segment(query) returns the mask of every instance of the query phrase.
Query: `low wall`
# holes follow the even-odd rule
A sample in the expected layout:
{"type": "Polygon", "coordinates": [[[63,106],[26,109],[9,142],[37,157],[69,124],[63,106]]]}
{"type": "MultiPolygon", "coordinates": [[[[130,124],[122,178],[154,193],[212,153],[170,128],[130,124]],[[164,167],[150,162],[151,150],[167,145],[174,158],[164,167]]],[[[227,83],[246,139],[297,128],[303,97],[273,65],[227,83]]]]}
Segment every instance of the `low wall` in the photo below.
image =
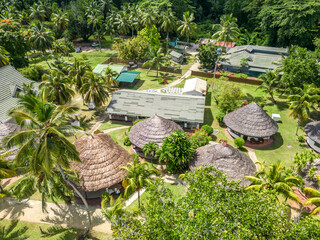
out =
{"type": "MultiPolygon", "coordinates": [[[[258,86],[262,84],[262,81],[261,81],[256,78],[249,77],[247,78],[242,78],[231,75],[224,76],[227,77],[229,81],[248,84],[255,85],[257,85],[258,86]]],[[[197,71],[193,71],[192,69],[191,74],[191,75],[196,76],[208,78],[213,78],[214,74],[213,73],[209,73],[197,71]]],[[[221,73],[217,72],[216,74],[216,78],[218,79],[223,76],[221,73]]]]}

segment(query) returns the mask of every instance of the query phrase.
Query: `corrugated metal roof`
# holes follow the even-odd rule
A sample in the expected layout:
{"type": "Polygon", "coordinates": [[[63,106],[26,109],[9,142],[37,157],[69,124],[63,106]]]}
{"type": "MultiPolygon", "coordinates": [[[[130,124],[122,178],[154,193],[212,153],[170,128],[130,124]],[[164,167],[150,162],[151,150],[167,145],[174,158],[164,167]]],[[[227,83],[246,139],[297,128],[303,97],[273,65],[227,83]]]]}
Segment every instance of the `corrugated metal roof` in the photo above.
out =
{"type": "Polygon", "coordinates": [[[199,96],[174,95],[132,90],[120,90],[113,93],[112,99],[106,110],[107,113],[131,116],[150,117],[154,116],[156,114],[167,119],[179,121],[203,123],[204,119],[205,97],[199,96]]]}
{"type": "Polygon", "coordinates": [[[175,51],[171,51],[170,54],[172,56],[176,58],[181,58],[183,55],[175,51]]]}
{"type": "Polygon", "coordinates": [[[206,94],[207,87],[207,83],[206,81],[199,78],[194,78],[186,80],[184,87],[182,91],[182,93],[191,92],[191,91],[195,91],[199,92],[203,94],[206,94]]]}
{"type": "Polygon", "coordinates": [[[124,65],[110,64],[98,64],[93,70],[94,73],[102,74],[103,70],[108,68],[108,67],[112,69],[114,71],[120,74],[121,72],[125,70],[126,67],[124,65]]]}
{"type": "Polygon", "coordinates": [[[17,87],[21,88],[23,84],[23,83],[28,84],[35,81],[30,80],[26,78],[18,72],[15,68],[10,65],[6,65],[8,66],[1,67],[0,70],[0,122],[4,122],[9,119],[8,114],[9,110],[17,105],[17,98],[14,97],[14,93],[17,88],[17,87]]]}
{"type": "Polygon", "coordinates": [[[132,83],[140,73],[141,72],[133,71],[129,71],[121,73],[119,77],[117,79],[118,82],[123,82],[132,83]]]}

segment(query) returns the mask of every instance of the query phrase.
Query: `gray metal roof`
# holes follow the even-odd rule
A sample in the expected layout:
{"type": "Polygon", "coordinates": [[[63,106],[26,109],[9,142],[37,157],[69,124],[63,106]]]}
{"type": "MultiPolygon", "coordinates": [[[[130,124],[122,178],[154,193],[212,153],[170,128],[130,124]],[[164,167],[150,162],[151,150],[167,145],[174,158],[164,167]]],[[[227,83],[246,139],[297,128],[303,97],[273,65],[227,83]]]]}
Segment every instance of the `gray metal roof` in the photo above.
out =
{"type": "Polygon", "coordinates": [[[181,58],[183,55],[175,51],[171,51],[170,54],[172,56],[176,58],[181,58]]]}
{"type": "Polygon", "coordinates": [[[17,88],[21,88],[23,83],[28,84],[34,81],[28,79],[23,76],[13,67],[9,65],[6,66],[0,68],[0,122],[4,122],[9,119],[8,114],[9,110],[14,107],[15,107],[17,103],[17,99],[15,96],[15,92],[17,88]]]}
{"type": "Polygon", "coordinates": [[[203,123],[204,119],[205,97],[200,96],[178,95],[174,95],[159,93],[141,91],[131,90],[120,90],[113,93],[112,99],[106,110],[106,113],[130,116],[151,117],[157,114],[159,116],[176,121],[188,122],[203,123]]]}

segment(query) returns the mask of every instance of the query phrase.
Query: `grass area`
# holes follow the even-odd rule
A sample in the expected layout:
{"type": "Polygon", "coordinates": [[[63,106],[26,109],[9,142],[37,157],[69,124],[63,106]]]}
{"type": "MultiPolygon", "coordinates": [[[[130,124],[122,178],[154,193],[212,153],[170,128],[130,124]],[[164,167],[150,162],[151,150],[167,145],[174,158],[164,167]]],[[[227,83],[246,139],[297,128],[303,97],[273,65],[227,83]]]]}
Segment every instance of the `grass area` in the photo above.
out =
{"type": "MultiPolygon", "coordinates": [[[[80,234],[84,232],[84,230],[75,229],[71,228],[66,228],[58,226],[47,224],[33,223],[21,221],[5,220],[0,220],[0,239],[7,240],[15,240],[13,239],[20,240],[25,239],[36,240],[40,240],[44,239],[49,240],[72,240],[76,239],[80,234]],[[45,233],[41,233],[40,228],[45,233]]],[[[111,235],[109,234],[94,232],[92,230],[87,240],[104,240],[111,239],[111,235]]]]}
{"type": "Polygon", "coordinates": [[[196,57],[192,55],[188,55],[187,58],[187,62],[181,65],[182,73],[182,75],[185,74],[194,63],[196,61],[196,57]]]}
{"type": "Polygon", "coordinates": [[[113,122],[108,120],[102,124],[101,125],[99,128],[99,130],[106,130],[110,129],[124,126],[128,126],[132,125],[131,123],[127,122],[113,122]]]}
{"type": "MultiPolygon", "coordinates": [[[[283,98],[276,97],[277,104],[276,105],[272,103],[268,95],[260,90],[257,90],[257,86],[239,83],[231,83],[240,87],[245,95],[244,99],[249,101],[264,102],[265,104],[264,109],[270,116],[274,113],[280,113],[282,122],[278,123],[279,128],[278,132],[274,137],[275,144],[268,148],[260,149],[256,149],[255,152],[258,159],[266,162],[266,164],[273,163],[277,161],[284,161],[284,165],[288,167],[293,163],[293,157],[296,152],[302,152],[307,149],[306,144],[297,142],[295,132],[297,124],[296,120],[289,116],[290,112],[288,108],[289,104],[287,102],[286,98],[282,97],[283,98]]],[[[224,127],[221,127],[215,117],[219,110],[215,102],[212,97],[212,92],[210,89],[206,98],[205,119],[204,123],[213,126],[213,128],[219,130],[219,132],[214,140],[219,141],[219,139],[226,139],[230,145],[234,146],[233,141],[226,135],[224,127]]],[[[299,129],[299,134],[304,135],[303,129],[299,129]]]]}
{"type": "Polygon", "coordinates": [[[134,70],[142,73],[140,75],[140,80],[133,86],[127,87],[125,88],[137,90],[142,90],[158,88],[165,87],[166,85],[158,83],[158,79],[160,79],[161,77],[161,79],[165,78],[166,79],[168,83],[170,83],[180,78],[181,76],[180,74],[161,72],[159,70],[159,74],[157,78],[157,71],[151,70],[148,74],[148,69],[147,69],[138,68],[134,70]]]}
{"type": "Polygon", "coordinates": [[[130,147],[131,146],[125,146],[123,143],[124,138],[127,136],[127,130],[128,130],[126,127],[125,129],[121,129],[108,133],[114,141],[120,145],[122,147],[128,151],[129,151],[130,147]]]}
{"type": "MultiPolygon", "coordinates": [[[[177,199],[185,194],[186,190],[186,189],[183,185],[179,184],[176,184],[164,183],[166,187],[172,191],[173,195],[174,198],[177,199]]],[[[138,208],[138,201],[137,199],[129,205],[126,209],[128,211],[132,211],[138,208]]],[[[146,200],[149,195],[149,193],[148,192],[144,192],[141,196],[141,204],[143,204],[146,200]]]]}
{"type": "MultiPolygon", "coordinates": [[[[104,48],[111,48],[113,43],[113,41],[114,39],[109,36],[105,36],[102,40],[101,38],[101,47],[104,48]]],[[[97,42],[98,44],[98,39],[94,39],[96,38],[94,36],[90,36],[89,39],[89,40],[93,42],[97,42]]]]}

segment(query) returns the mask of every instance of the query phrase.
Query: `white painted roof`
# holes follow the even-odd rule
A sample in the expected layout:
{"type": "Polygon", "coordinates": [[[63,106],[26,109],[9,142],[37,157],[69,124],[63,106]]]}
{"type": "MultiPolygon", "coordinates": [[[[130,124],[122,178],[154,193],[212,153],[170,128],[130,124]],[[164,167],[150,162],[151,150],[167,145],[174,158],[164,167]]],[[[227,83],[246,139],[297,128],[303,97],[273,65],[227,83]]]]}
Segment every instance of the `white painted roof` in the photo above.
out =
{"type": "Polygon", "coordinates": [[[206,94],[207,87],[207,83],[206,81],[199,78],[194,78],[186,80],[182,93],[190,92],[193,91],[197,91],[203,94],[206,94]]]}

